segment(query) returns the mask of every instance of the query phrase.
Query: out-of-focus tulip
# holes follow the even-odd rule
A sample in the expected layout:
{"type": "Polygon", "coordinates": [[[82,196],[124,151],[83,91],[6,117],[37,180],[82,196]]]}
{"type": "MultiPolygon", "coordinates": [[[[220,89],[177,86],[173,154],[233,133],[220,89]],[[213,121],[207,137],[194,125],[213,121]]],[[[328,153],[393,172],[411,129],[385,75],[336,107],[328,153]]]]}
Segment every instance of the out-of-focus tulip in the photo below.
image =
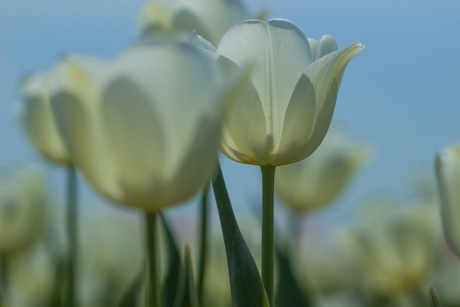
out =
{"type": "Polygon", "coordinates": [[[330,129],[321,146],[308,158],[296,163],[280,167],[277,170],[275,185],[275,189],[278,195],[288,207],[298,212],[302,212],[319,208],[330,203],[340,194],[350,181],[351,179],[369,158],[371,151],[369,146],[360,144],[355,141],[338,129],[330,129]]]}
{"type": "Polygon", "coordinates": [[[49,307],[50,303],[56,283],[55,278],[55,274],[56,264],[51,257],[50,252],[45,246],[44,242],[39,242],[26,252],[16,255],[8,260],[8,289],[6,302],[6,306],[25,307],[33,306],[36,307],[49,307]]]}
{"type": "Polygon", "coordinates": [[[0,254],[9,254],[21,251],[31,246],[44,234],[45,226],[45,204],[46,200],[44,180],[38,170],[34,167],[26,167],[9,172],[0,175],[0,254]]]}
{"type": "Polygon", "coordinates": [[[221,148],[225,155],[238,162],[259,165],[281,165],[293,163],[301,160],[313,153],[322,141],[329,127],[343,73],[348,62],[364,48],[360,42],[335,52],[335,40],[328,35],[319,41],[308,40],[299,28],[288,20],[273,19],[268,22],[253,20],[243,22],[233,27],[224,34],[217,49],[218,53],[238,66],[253,65],[252,73],[245,83],[244,88],[229,106],[225,122],[221,148]]]}
{"type": "Polygon", "coordinates": [[[379,200],[371,203],[365,207],[359,216],[359,221],[353,236],[354,244],[349,245],[355,253],[355,258],[361,269],[363,280],[363,287],[371,293],[386,297],[397,296],[419,290],[427,278],[440,245],[438,238],[439,231],[437,225],[436,206],[431,203],[402,204],[398,202],[385,201],[379,200]]]}
{"type": "Polygon", "coordinates": [[[67,58],[58,65],[51,97],[53,111],[67,151],[75,164],[98,192],[115,202],[139,208],[147,212],[156,212],[164,207],[184,201],[191,197],[210,179],[216,160],[216,152],[219,142],[225,101],[229,95],[229,84],[212,57],[188,43],[160,43],[133,47],[124,52],[109,65],[86,59],[67,58]]]}
{"type": "Polygon", "coordinates": [[[217,45],[223,34],[233,25],[244,20],[253,18],[240,0],[181,0],[169,4],[158,1],[148,1],[141,10],[140,21],[140,25],[142,33],[148,33],[172,35],[180,33],[189,33],[195,30],[200,35],[204,37],[215,45],[217,45]]]}
{"type": "Polygon", "coordinates": [[[441,203],[441,212],[444,234],[452,250],[460,257],[460,145],[445,148],[438,153],[436,161],[436,171],[441,203]]]}
{"type": "Polygon", "coordinates": [[[49,74],[38,74],[29,76],[23,81],[21,86],[22,102],[18,110],[19,116],[27,135],[39,152],[46,158],[55,163],[68,164],[70,162],[63,145],[54,120],[48,95],[49,83],[49,74]]]}

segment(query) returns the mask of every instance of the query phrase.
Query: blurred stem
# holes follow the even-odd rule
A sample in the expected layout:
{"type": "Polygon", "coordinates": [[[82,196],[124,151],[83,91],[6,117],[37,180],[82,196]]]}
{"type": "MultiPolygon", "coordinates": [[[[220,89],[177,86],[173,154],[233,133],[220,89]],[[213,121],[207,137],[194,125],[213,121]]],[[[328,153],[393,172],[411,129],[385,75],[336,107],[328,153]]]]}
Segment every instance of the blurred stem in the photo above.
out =
{"type": "Polygon", "coordinates": [[[159,287],[157,270],[156,237],[156,227],[157,213],[145,213],[146,222],[146,226],[147,235],[146,233],[148,258],[149,277],[148,298],[148,306],[152,307],[156,307],[160,306],[159,291],[159,287]]]}
{"type": "Polygon", "coordinates": [[[275,166],[270,165],[261,166],[262,178],[262,280],[266,291],[270,306],[274,306],[274,190],[275,166]]]}
{"type": "Polygon", "coordinates": [[[77,176],[75,168],[72,166],[68,166],[67,169],[67,233],[69,245],[67,266],[67,276],[68,280],[66,294],[64,298],[65,306],[73,307],[76,306],[76,292],[77,278],[76,274],[77,270],[77,246],[78,238],[77,234],[78,228],[78,224],[77,191],[77,176]]]}
{"type": "Polygon", "coordinates": [[[208,214],[208,194],[209,186],[207,185],[204,189],[201,196],[200,212],[201,216],[200,244],[200,254],[197,281],[197,286],[198,298],[200,306],[204,305],[203,304],[203,289],[205,273],[207,257],[208,253],[208,221],[209,223],[208,214]]]}

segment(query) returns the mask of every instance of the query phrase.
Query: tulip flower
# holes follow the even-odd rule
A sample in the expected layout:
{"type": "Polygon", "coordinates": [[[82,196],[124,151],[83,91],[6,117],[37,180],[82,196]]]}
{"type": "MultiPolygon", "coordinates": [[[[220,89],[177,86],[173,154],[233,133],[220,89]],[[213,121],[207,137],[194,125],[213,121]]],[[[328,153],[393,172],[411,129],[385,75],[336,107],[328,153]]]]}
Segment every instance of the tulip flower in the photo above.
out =
{"type": "Polygon", "coordinates": [[[215,162],[215,151],[219,143],[221,117],[223,112],[224,88],[220,71],[211,58],[189,44],[159,44],[152,46],[136,46],[121,54],[113,63],[107,64],[87,59],[68,58],[60,63],[56,77],[56,86],[51,98],[56,119],[69,155],[83,174],[98,192],[116,203],[139,208],[147,212],[156,212],[167,206],[185,201],[196,193],[211,176],[215,162]]]}
{"type": "Polygon", "coordinates": [[[33,245],[44,234],[45,226],[45,209],[46,201],[44,181],[39,171],[34,167],[24,167],[16,170],[1,174],[0,179],[0,255],[10,255],[14,253],[18,253],[33,245]]]}
{"type": "Polygon", "coordinates": [[[438,154],[436,161],[436,172],[441,204],[441,210],[442,222],[444,230],[444,234],[448,243],[457,256],[460,257],[460,173],[460,146],[456,145],[442,149],[438,154]]]}
{"type": "Polygon", "coordinates": [[[229,105],[225,119],[221,149],[226,156],[237,162],[261,166],[263,191],[262,205],[262,277],[270,304],[274,302],[274,266],[273,215],[275,167],[300,161],[313,153],[322,141],[329,127],[343,73],[348,62],[363,49],[363,45],[358,43],[337,51],[335,40],[330,36],[325,36],[319,41],[309,40],[296,25],[285,19],[273,19],[268,21],[250,20],[237,24],[225,33],[218,46],[217,52],[228,65],[237,71],[239,67],[252,66],[252,73],[229,105]]]}
{"type": "Polygon", "coordinates": [[[230,29],[223,37],[218,47],[218,53],[233,62],[238,66],[253,64],[253,73],[245,85],[245,89],[230,106],[226,118],[222,143],[222,151],[230,158],[241,163],[260,165],[282,165],[297,162],[308,156],[318,147],[325,135],[330,123],[343,73],[347,63],[363,49],[363,45],[358,43],[347,48],[331,52],[336,47],[332,36],[311,44],[299,28],[289,21],[280,19],[273,19],[267,22],[254,20],[241,23],[230,29]]]}
{"type": "Polygon", "coordinates": [[[147,224],[147,241],[150,267],[151,305],[156,306],[158,302],[155,261],[155,216],[161,209],[187,200],[202,188],[212,175],[216,161],[216,154],[220,138],[224,104],[231,92],[232,83],[225,78],[213,57],[189,43],[158,43],[134,46],[125,51],[111,63],[105,64],[94,60],[71,58],[66,59],[58,65],[51,97],[54,114],[66,148],[74,163],[97,191],[114,202],[144,210],[147,224]]]}
{"type": "Polygon", "coordinates": [[[48,95],[49,81],[49,76],[46,74],[37,74],[25,78],[21,85],[22,103],[19,109],[19,116],[26,133],[38,151],[46,158],[54,163],[63,164],[71,164],[63,145],[54,120],[48,95]]]}
{"type": "MultiPolygon", "coordinates": [[[[168,4],[157,1],[148,1],[141,11],[140,20],[140,25],[142,33],[150,33],[166,35],[173,35],[179,33],[189,33],[194,30],[215,45],[217,45],[222,36],[230,27],[239,22],[253,17],[240,0],[181,0],[168,4]]],[[[262,12],[258,14],[261,19],[265,16],[266,12],[262,12]]]]}
{"type": "Polygon", "coordinates": [[[328,204],[337,198],[352,178],[368,159],[371,152],[369,147],[358,143],[336,128],[329,131],[320,147],[309,158],[293,164],[282,166],[277,169],[277,174],[275,184],[275,189],[278,195],[289,208],[296,212],[303,212],[317,209],[328,204]]]}
{"type": "Polygon", "coordinates": [[[439,248],[439,237],[435,203],[412,203],[406,204],[379,199],[370,203],[360,211],[350,246],[360,268],[363,286],[374,295],[381,297],[393,297],[413,291],[418,291],[423,285],[430,271],[431,266],[439,248]]]}

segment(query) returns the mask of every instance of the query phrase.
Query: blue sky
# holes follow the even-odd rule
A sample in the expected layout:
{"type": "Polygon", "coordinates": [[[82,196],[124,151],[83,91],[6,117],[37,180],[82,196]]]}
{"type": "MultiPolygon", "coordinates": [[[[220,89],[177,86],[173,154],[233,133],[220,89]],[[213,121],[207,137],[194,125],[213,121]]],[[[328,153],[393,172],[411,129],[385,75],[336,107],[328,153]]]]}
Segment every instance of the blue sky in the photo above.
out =
{"type": "MultiPolygon", "coordinates": [[[[432,175],[434,154],[439,148],[460,141],[460,0],[352,1],[335,0],[261,1],[246,3],[254,12],[267,6],[271,8],[271,17],[288,18],[301,27],[307,36],[317,38],[327,33],[335,36],[341,48],[358,41],[366,44],[366,49],[350,63],[344,76],[333,121],[341,126],[358,140],[374,146],[377,154],[335,206],[345,211],[374,191],[390,190],[403,195],[407,195],[411,178],[420,172],[432,175]]],[[[54,183],[59,186],[64,175],[58,168],[47,164],[34,151],[11,112],[12,104],[18,101],[18,79],[26,72],[48,70],[61,54],[72,53],[108,58],[114,55],[124,46],[137,38],[137,15],[144,0],[119,1],[73,1],[43,0],[39,1],[1,0],[0,5],[0,169],[33,161],[43,164],[54,183]]],[[[240,165],[227,160],[223,162],[230,191],[236,203],[245,203],[259,197],[259,171],[256,167],[240,165]]],[[[94,195],[87,193],[85,197],[91,199],[94,195]]]]}

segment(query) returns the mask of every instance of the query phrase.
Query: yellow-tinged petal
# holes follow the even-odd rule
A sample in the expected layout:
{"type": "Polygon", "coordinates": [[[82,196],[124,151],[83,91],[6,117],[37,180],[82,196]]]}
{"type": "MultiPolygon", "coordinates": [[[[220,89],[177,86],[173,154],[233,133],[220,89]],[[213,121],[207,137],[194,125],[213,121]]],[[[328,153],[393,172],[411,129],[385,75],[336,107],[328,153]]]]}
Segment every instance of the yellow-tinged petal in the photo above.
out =
{"type": "Polygon", "coordinates": [[[21,121],[29,138],[40,153],[46,158],[56,163],[69,164],[70,162],[57,129],[55,121],[52,112],[48,95],[49,79],[48,74],[31,75],[24,80],[21,86],[22,104],[19,115],[21,121]]]}
{"type": "Polygon", "coordinates": [[[53,86],[50,91],[53,111],[64,144],[74,164],[81,170],[85,177],[96,189],[101,194],[113,200],[121,200],[120,190],[115,179],[118,173],[117,166],[113,161],[111,149],[107,146],[107,136],[101,125],[101,110],[98,104],[100,83],[103,78],[106,69],[105,64],[95,60],[86,58],[67,58],[58,63],[54,76],[53,86]]]}
{"type": "Polygon", "coordinates": [[[460,145],[456,145],[442,149],[438,154],[436,161],[436,172],[440,196],[441,202],[441,213],[445,237],[446,237],[447,241],[455,253],[460,257],[460,145]]]}

